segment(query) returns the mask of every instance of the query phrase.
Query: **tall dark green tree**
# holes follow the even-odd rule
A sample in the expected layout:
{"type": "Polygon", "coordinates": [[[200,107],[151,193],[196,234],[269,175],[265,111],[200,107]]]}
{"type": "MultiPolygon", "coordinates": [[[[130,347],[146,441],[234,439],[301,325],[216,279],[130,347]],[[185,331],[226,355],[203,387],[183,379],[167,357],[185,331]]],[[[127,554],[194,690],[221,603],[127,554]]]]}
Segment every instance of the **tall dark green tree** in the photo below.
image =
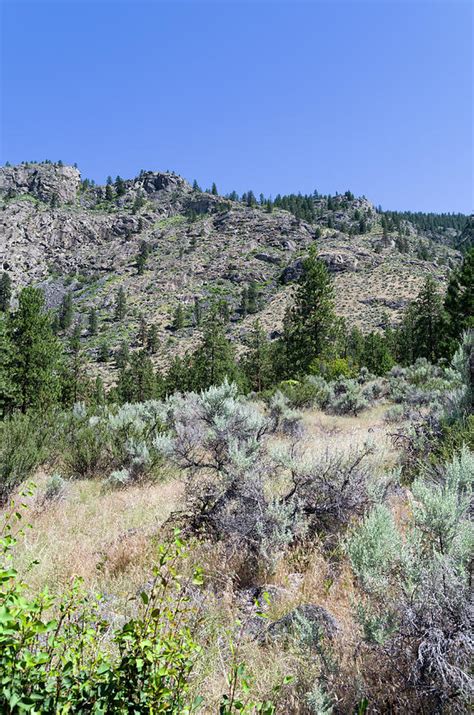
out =
{"type": "Polygon", "coordinates": [[[259,294],[258,287],[255,281],[251,281],[248,286],[247,293],[247,308],[249,313],[252,314],[256,313],[259,309],[259,294]]]}
{"type": "Polygon", "coordinates": [[[321,356],[335,338],[336,327],[338,323],[334,310],[332,282],[325,264],[317,256],[316,247],[312,246],[309,255],[303,262],[303,271],[295,295],[294,304],[288,311],[286,322],[286,344],[285,349],[288,354],[288,363],[291,367],[292,376],[307,374],[310,365],[314,359],[321,356]]]}
{"type": "Polygon", "coordinates": [[[474,326],[474,248],[470,248],[465,255],[461,267],[453,272],[449,281],[444,302],[444,307],[447,317],[447,352],[450,356],[454,353],[464,331],[474,326]]]}
{"type": "Polygon", "coordinates": [[[240,310],[242,317],[246,317],[248,313],[248,290],[246,286],[245,285],[242,289],[241,295],[240,310]]]}
{"type": "Polygon", "coordinates": [[[10,275],[6,272],[2,272],[0,279],[0,311],[5,312],[9,310],[12,291],[11,280],[10,275]]]}
{"type": "Polygon", "coordinates": [[[404,364],[409,364],[422,357],[434,363],[446,354],[446,333],[447,319],[443,307],[442,297],[433,278],[428,276],[417,297],[406,309],[400,328],[396,334],[398,360],[404,364]]]}
{"type": "Polygon", "coordinates": [[[28,286],[22,290],[19,296],[19,305],[17,311],[11,315],[9,323],[9,333],[13,349],[12,372],[12,379],[18,395],[18,406],[24,413],[28,408],[47,407],[58,399],[60,387],[61,344],[53,334],[50,315],[44,310],[44,297],[41,290],[28,286]]]}
{"type": "Polygon", "coordinates": [[[138,274],[141,275],[143,274],[145,269],[146,263],[149,253],[149,248],[147,242],[143,240],[141,241],[139,250],[136,261],[137,271],[138,274]]]}
{"type": "Polygon", "coordinates": [[[428,276],[415,302],[416,309],[415,328],[415,336],[417,357],[424,357],[433,362],[437,361],[443,354],[443,347],[446,322],[441,295],[433,278],[428,276]]]}
{"type": "Polygon", "coordinates": [[[67,330],[71,326],[73,318],[73,309],[72,294],[69,292],[63,296],[59,309],[58,313],[59,327],[63,330],[67,330]]]}
{"type": "Polygon", "coordinates": [[[181,303],[179,303],[175,310],[172,324],[174,330],[179,330],[183,328],[185,323],[184,312],[183,308],[181,303]]]}
{"type": "Polygon", "coordinates": [[[122,370],[128,365],[129,361],[129,347],[126,341],[122,341],[119,347],[114,356],[115,365],[117,369],[122,370]]]}
{"type": "Polygon", "coordinates": [[[193,377],[195,389],[206,389],[211,386],[221,384],[226,377],[230,380],[237,380],[240,375],[236,364],[234,348],[227,338],[222,323],[214,312],[207,322],[203,334],[202,342],[194,354],[193,359],[193,377]]]}
{"type": "Polygon", "coordinates": [[[98,330],[98,321],[97,312],[93,307],[89,309],[88,320],[88,331],[91,336],[96,335],[98,330]]]}
{"type": "Polygon", "coordinates": [[[194,320],[196,327],[200,327],[202,320],[202,310],[201,303],[197,295],[194,299],[194,320]]]}
{"type": "Polygon", "coordinates": [[[140,350],[133,353],[130,357],[129,367],[123,369],[120,373],[116,391],[121,402],[140,402],[152,399],[156,396],[155,391],[156,386],[153,365],[150,359],[144,350],[140,350]]]}
{"type": "Polygon", "coordinates": [[[376,375],[383,375],[394,366],[394,360],[390,350],[388,342],[384,334],[376,332],[372,332],[365,336],[363,352],[360,361],[361,366],[367,367],[370,372],[376,375]]]}
{"type": "Polygon", "coordinates": [[[145,347],[147,342],[148,326],[144,315],[140,312],[139,319],[139,326],[137,338],[139,344],[143,347],[145,347]]]}
{"type": "Polygon", "coordinates": [[[117,176],[115,182],[115,187],[117,195],[117,196],[121,196],[125,194],[126,190],[125,183],[123,179],[119,176],[117,176]]]}
{"type": "Polygon", "coordinates": [[[125,291],[122,285],[118,290],[116,295],[115,308],[115,320],[121,320],[125,317],[127,310],[125,291]]]}
{"type": "Polygon", "coordinates": [[[14,357],[13,348],[8,330],[7,317],[0,315],[0,418],[3,417],[11,411],[17,402],[16,387],[13,381],[13,361],[14,357]]]}
{"type": "Polygon", "coordinates": [[[151,354],[155,354],[158,350],[159,343],[158,334],[158,330],[156,325],[152,324],[148,330],[146,343],[147,351],[151,354]]]}

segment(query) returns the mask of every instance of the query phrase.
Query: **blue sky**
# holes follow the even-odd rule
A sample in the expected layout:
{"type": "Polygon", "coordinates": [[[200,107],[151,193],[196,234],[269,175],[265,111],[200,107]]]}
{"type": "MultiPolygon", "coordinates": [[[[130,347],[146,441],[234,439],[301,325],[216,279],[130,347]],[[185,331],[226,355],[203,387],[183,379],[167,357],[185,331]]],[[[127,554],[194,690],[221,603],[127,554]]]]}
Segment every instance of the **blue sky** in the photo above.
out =
{"type": "Polygon", "coordinates": [[[150,1],[126,0],[42,1],[2,0],[1,162],[48,158],[78,164],[83,175],[102,183],[108,174],[132,177],[141,169],[172,169],[206,187],[214,180],[222,193],[252,189],[257,193],[354,191],[389,209],[471,212],[473,206],[472,99],[472,3],[467,0],[349,0],[150,1]]]}

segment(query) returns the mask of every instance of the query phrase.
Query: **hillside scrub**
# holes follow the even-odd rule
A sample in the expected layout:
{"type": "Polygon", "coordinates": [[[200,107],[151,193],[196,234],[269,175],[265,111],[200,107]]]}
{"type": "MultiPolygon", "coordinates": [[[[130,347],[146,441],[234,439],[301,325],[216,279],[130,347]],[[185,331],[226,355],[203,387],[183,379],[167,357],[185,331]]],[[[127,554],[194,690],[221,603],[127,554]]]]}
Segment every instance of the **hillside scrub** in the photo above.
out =
{"type": "MultiPolygon", "coordinates": [[[[12,712],[60,712],[67,702],[79,712],[105,712],[112,706],[124,713],[132,702],[138,711],[175,712],[240,712],[351,713],[369,707],[375,712],[465,712],[474,690],[469,668],[473,647],[469,618],[469,559],[473,548],[472,511],[473,456],[462,436],[468,434],[471,387],[466,367],[472,340],[468,335],[448,368],[422,361],[379,378],[367,372],[330,381],[318,376],[286,381],[263,402],[244,395],[228,380],[202,391],[173,394],[164,399],[124,405],[79,403],[37,424],[34,412],[12,417],[1,424],[10,436],[3,447],[7,496],[42,463],[49,475],[39,495],[28,497],[31,518],[46,529],[73,520],[60,547],[80,552],[85,525],[83,505],[88,493],[96,501],[94,533],[100,535],[100,547],[88,545],[84,582],[56,598],[22,587],[9,555],[25,564],[52,549],[47,533],[36,541],[13,538],[10,511],[5,508],[4,573],[0,594],[12,628],[4,633],[5,671],[11,681],[5,706],[12,712]],[[157,503],[173,494],[175,501],[156,518],[148,512],[109,534],[117,496],[129,510],[142,491],[157,503]],[[28,434],[35,456],[16,466],[16,452],[8,447],[15,435],[28,434]],[[382,439],[394,423],[396,451],[385,452],[382,439]],[[96,578],[113,595],[97,602],[93,588],[96,578]],[[382,421],[383,411],[402,408],[396,423],[382,421]],[[356,424],[365,425],[364,439],[354,440],[356,424]],[[449,433],[457,435],[446,449],[444,440],[449,433]],[[138,593],[138,603],[128,601],[128,593],[138,593]],[[80,504],[83,522],[74,522],[80,504]],[[19,603],[24,603],[24,619],[20,618],[19,603]],[[424,398],[416,403],[414,389],[424,398]]],[[[53,583],[67,583],[74,570],[63,572],[53,583]]]]}

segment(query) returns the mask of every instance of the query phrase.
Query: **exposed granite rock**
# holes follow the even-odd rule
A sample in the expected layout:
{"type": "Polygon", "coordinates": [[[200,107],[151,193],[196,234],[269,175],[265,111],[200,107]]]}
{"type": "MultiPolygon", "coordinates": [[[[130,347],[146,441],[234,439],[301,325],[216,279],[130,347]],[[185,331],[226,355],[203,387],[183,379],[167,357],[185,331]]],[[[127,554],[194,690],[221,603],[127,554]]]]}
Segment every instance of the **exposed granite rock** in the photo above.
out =
{"type": "Polygon", "coordinates": [[[73,167],[54,164],[23,164],[9,167],[0,167],[0,194],[9,195],[23,195],[28,194],[44,202],[49,202],[55,197],[59,203],[75,202],[80,182],[80,171],[73,167]]]}

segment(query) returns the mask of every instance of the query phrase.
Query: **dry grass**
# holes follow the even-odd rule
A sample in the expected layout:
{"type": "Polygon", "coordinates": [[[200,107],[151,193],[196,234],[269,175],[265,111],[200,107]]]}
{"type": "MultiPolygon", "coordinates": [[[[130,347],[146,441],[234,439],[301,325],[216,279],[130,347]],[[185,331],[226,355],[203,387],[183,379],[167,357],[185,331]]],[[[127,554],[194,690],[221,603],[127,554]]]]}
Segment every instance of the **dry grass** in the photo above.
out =
{"type": "MultiPolygon", "coordinates": [[[[35,591],[46,585],[56,593],[76,575],[83,577],[87,590],[107,595],[112,615],[121,616],[128,614],[133,606],[127,602],[149,579],[154,560],[156,539],[164,538],[160,528],[171,512],[180,506],[184,484],[176,479],[114,491],[108,490],[97,480],[68,481],[64,495],[56,501],[43,502],[47,474],[38,475],[36,495],[31,498],[27,519],[33,526],[19,546],[17,566],[23,572],[34,559],[40,563],[27,574],[26,580],[35,591]]],[[[254,614],[254,608],[243,607],[242,595],[237,592],[230,574],[243,567],[236,553],[234,564],[222,544],[190,543],[190,557],[182,567],[187,574],[196,562],[204,567],[206,591],[198,637],[206,656],[198,659],[192,689],[206,699],[206,713],[216,713],[221,696],[227,689],[227,678],[232,660],[229,642],[237,643],[237,661],[246,663],[251,684],[251,697],[257,699],[277,699],[277,712],[310,715],[305,695],[317,681],[322,665],[321,655],[296,642],[285,647],[280,644],[259,644],[249,633],[246,623],[254,614]],[[294,682],[275,696],[274,689],[286,675],[294,675],[294,682]]],[[[277,565],[273,573],[262,575],[262,583],[272,594],[270,604],[265,607],[269,621],[277,619],[303,603],[323,606],[336,619],[339,629],[330,650],[338,664],[337,678],[342,700],[353,698],[355,685],[360,678],[357,650],[359,627],[355,619],[353,605],[359,593],[341,548],[314,543],[293,549],[277,565]]],[[[382,419],[387,405],[378,405],[356,417],[327,415],[320,411],[305,411],[303,419],[306,430],[305,448],[315,454],[359,448],[369,441],[375,444],[374,465],[391,466],[395,455],[382,419]]],[[[407,518],[405,501],[400,498],[393,505],[398,521],[407,518]]]]}
{"type": "Polygon", "coordinates": [[[69,482],[63,499],[43,504],[41,497],[46,475],[39,475],[36,496],[29,500],[31,505],[26,518],[33,528],[26,530],[25,539],[20,543],[18,568],[25,569],[31,561],[38,560],[38,564],[28,575],[27,581],[34,590],[46,585],[56,591],[76,576],[83,578],[87,589],[102,591],[117,596],[125,596],[136,585],[146,580],[153,549],[151,538],[178,502],[182,488],[178,481],[130,487],[119,491],[105,491],[102,484],[95,480],[79,480],[69,482]]]}

